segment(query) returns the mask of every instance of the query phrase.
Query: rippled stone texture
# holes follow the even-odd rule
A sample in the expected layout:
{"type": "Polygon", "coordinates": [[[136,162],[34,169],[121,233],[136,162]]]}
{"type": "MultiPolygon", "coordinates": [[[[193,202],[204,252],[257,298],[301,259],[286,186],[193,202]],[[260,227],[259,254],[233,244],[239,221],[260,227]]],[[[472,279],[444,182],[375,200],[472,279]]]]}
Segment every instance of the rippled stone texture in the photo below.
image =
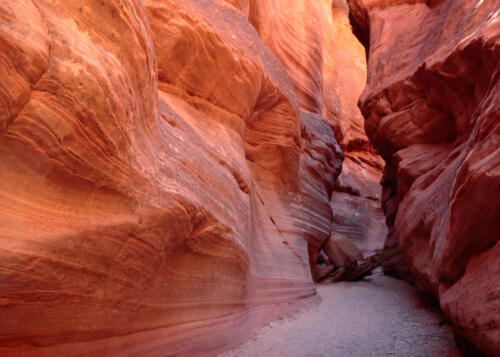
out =
{"type": "Polygon", "coordinates": [[[296,93],[284,67],[267,48],[246,18],[250,3],[201,0],[170,0],[72,1],[38,0],[19,2],[0,0],[0,181],[0,355],[48,356],[61,355],[194,355],[225,349],[248,337],[257,326],[314,300],[315,290],[311,277],[308,251],[318,250],[330,233],[331,210],[329,199],[344,156],[327,121],[318,113],[300,110],[296,93]]]}
{"type": "Polygon", "coordinates": [[[366,68],[365,51],[352,32],[348,15],[349,10],[345,0],[321,1],[306,1],[272,0],[266,1],[250,0],[247,6],[240,5],[240,9],[246,9],[250,20],[267,46],[284,65],[291,78],[298,97],[300,107],[304,110],[323,115],[334,129],[335,136],[345,153],[342,171],[331,198],[332,213],[332,230],[345,235],[354,242],[366,253],[382,248],[387,232],[384,216],[381,207],[381,187],[379,183],[382,175],[383,162],[369,142],[364,131],[364,120],[356,103],[366,83],[366,68]]]}
{"type": "Polygon", "coordinates": [[[333,122],[338,123],[341,135],[337,137],[346,155],[341,174],[331,198],[331,204],[333,213],[332,230],[345,235],[354,242],[365,254],[369,254],[382,247],[387,234],[387,228],[384,215],[381,207],[381,188],[380,184],[383,161],[369,142],[364,131],[364,119],[357,105],[358,99],[366,85],[366,69],[365,50],[353,34],[349,21],[347,4],[345,0],[335,0],[333,4],[332,12],[333,38],[329,41],[332,55],[326,59],[326,84],[324,89],[326,102],[333,102],[327,98],[334,97],[338,102],[338,112],[331,116],[333,122]]]}
{"type": "Polygon", "coordinates": [[[500,353],[500,257],[498,246],[500,224],[500,2],[479,0],[467,1],[446,0],[418,1],[349,0],[356,29],[369,38],[368,84],[360,100],[363,113],[366,119],[366,129],[371,141],[387,162],[384,178],[386,192],[384,203],[388,218],[418,287],[423,291],[438,298],[446,315],[453,323],[456,331],[484,352],[493,356],[500,353]]]}

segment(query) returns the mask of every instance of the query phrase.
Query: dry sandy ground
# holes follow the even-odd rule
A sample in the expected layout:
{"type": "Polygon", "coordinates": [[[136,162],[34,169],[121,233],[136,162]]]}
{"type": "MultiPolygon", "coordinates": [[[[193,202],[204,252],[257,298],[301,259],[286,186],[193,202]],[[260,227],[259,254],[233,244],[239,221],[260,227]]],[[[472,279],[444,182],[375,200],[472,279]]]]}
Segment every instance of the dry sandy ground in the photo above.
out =
{"type": "Polygon", "coordinates": [[[291,357],[356,357],[360,356],[375,357],[379,356],[412,357],[442,357],[461,356],[456,350],[452,330],[448,325],[438,326],[441,319],[439,314],[432,312],[421,304],[414,288],[408,284],[390,277],[384,276],[378,271],[373,276],[359,282],[318,285],[317,291],[322,300],[319,305],[261,328],[251,339],[237,349],[222,354],[218,357],[262,357],[266,356],[291,357]]]}

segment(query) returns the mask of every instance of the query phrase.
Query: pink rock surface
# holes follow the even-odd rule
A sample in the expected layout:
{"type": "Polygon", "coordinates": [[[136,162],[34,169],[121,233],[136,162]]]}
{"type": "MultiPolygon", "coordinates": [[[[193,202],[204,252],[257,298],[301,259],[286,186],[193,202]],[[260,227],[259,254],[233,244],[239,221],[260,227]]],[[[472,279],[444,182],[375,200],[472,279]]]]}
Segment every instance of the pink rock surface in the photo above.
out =
{"type": "Polygon", "coordinates": [[[311,275],[308,250],[318,250],[330,233],[331,211],[329,199],[344,157],[329,124],[320,114],[302,110],[288,73],[261,40],[245,16],[246,1],[229,3],[209,0],[126,0],[107,2],[93,0],[69,2],[38,0],[19,3],[0,0],[0,113],[0,356],[104,355],[109,356],[138,355],[147,356],[210,354],[243,341],[257,326],[316,299],[311,275]]]}
{"type": "Polygon", "coordinates": [[[354,242],[365,254],[369,254],[383,247],[383,243],[387,235],[387,228],[381,205],[381,189],[380,182],[382,175],[383,161],[369,142],[364,130],[364,119],[357,105],[358,99],[362,92],[366,82],[366,69],[365,50],[353,34],[349,20],[346,0],[335,0],[332,4],[332,17],[331,34],[326,35],[328,47],[324,65],[324,82],[323,91],[325,100],[326,116],[340,134],[335,135],[346,155],[343,167],[330,202],[333,214],[332,230],[344,235],[354,242]]]}
{"type": "Polygon", "coordinates": [[[382,176],[383,162],[369,142],[364,131],[364,120],[356,103],[366,83],[366,69],[365,50],[353,34],[348,15],[349,10],[345,0],[321,1],[317,2],[280,0],[260,1],[250,1],[248,17],[265,43],[273,53],[283,64],[290,76],[298,96],[299,106],[304,110],[322,115],[331,125],[334,130],[335,136],[346,156],[340,176],[331,199],[333,218],[332,230],[344,234],[353,241],[366,253],[382,248],[387,232],[380,201],[381,189],[379,182],[382,176]]]}
{"type": "Polygon", "coordinates": [[[324,250],[326,254],[333,264],[338,267],[348,265],[352,262],[363,259],[363,255],[359,249],[345,236],[336,232],[332,232],[327,240],[324,245],[324,250]]]}
{"type": "Polygon", "coordinates": [[[386,189],[384,204],[392,232],[397,238],[419,289],[439,298],[444,310],[458,332],[483,351],[491,355],[500,355],[499,290],[497,242],[500,237],[500,81],[500,2],[479,0],[469,1],[442,0],[436,1],[403,1],[349,0],[358,32],[369,30],[368,84],[360,100],[362,111],[366,119],[366,130],[371,141],[387,162],[384,178],[386,189]]]}

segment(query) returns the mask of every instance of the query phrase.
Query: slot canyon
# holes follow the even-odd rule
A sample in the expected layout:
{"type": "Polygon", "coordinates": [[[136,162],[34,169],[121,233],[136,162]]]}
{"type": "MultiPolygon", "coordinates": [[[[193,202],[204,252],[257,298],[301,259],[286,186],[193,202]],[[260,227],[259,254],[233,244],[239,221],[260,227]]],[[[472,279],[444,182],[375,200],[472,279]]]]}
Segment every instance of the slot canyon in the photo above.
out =
{"type": "MultiPolygon", "coordinates": [[[[306,317],[319,304],[321,314],[342,299],[355,310],[381,309],[385,299],[395,310],[415,293],[420,310],[439,316],[428,336],[447,328],[457,356],[500,356],[500,1],[489,0],[0,0],[0,356],[218,356],[245,344],[261,327],[299,312],[306,317]],[[389,250],[394,253],[354,282],[328,282],[336,272],[352,269],[360,262],[389,250]],[[341,296],[355,286],[357,301],[341,296]],[[403,289],[399,296],[386,289],[403,289]]],[[[342,353],[266,352],[254,356],[386,356],[363,342],[361,348],[342,353]]],[[[334,344],[343,314],[334,312],[324,328],[334,344]]],[[[395,352],[396,356],[427,357],[430,352],[395,352]]]]}

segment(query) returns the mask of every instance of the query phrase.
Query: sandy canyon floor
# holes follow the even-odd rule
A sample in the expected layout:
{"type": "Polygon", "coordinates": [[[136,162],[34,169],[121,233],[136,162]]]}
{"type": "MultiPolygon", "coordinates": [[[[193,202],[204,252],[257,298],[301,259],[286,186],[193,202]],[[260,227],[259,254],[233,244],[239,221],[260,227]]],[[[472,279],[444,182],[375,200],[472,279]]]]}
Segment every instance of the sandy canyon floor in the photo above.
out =
{"type": "Polygon", "coordinates": [[[317,290],[322,301],[316,306],[290,317],[272,323],[262,328],[248,341],[237,349],[223,353],[219,357],[259,357],[266,356],[301,357],[384,356],[441,357],[462,356],[456,349],[452,329],[447,325],[440,326],[441,316],[420,302],[414,288],[406,283],[384,275],[377,271],[373,275],[362,281],[353,283],[321,284],[317,290]]]}

